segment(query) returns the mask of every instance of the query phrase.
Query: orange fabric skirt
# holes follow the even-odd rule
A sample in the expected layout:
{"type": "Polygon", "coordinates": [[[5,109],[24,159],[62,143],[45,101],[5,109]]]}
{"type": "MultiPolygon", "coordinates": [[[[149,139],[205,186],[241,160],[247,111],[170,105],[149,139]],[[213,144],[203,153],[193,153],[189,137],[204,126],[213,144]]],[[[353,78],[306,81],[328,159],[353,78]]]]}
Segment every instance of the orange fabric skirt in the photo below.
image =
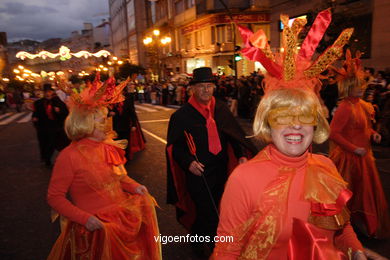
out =
{"type": "Polygon", "coordinates": [[[156,216],[154,199],[149,195],[130,195],[129,199],[119,205],[116,205],[94,215],[103,222],[105,228],[91,232],[82,225],[69,221],[64,226],[62,232],[53,247],[48,258],[50,260],[107,260],[111,259],[120,260],[150,260],[161,259],[161,245],[155,241],[154,237],[159,235],[158,226],[156,216]]]}
{"type": "Polygon", "coordinates": [[[358,227],[365,235],[380,238],[390,237],[390,216],[388,206],[377,169],[375,163],[375,159],[370,148],[364,157],[359,156],[343,150],[333,143],[334,147],[330,151],[330,157],[333,161],[344,179],[349,184],[348,188],[354,193],[348,204],[348,206],[351,211],[351,216],[352,224],[358,227]]]}

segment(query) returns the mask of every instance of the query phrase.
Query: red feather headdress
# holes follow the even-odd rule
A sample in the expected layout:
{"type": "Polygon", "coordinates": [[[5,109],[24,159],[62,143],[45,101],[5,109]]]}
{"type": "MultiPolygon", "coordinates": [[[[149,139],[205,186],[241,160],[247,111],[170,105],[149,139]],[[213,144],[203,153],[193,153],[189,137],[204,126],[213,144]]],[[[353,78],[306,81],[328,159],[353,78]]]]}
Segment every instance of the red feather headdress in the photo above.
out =
{"type": "Polygon", "coordinates": [[[65,92],[70,95],[69,104],[68,104],[71,108],[76,107],[80,109],[91,110],[101,107],[120,102],[124,100],[122,93],[123,90],[126,86],[130,79],[129,78],[118,85],[116,85],[114,77],[111,77],[104,82],[104,83],[100,81],[100,74],[97,74],[93,82],[92,83],[88,81],[85,88],[83,88],[80,92],[66,83],[62,82],[59,83],[59,88],[65,92]]]}
{"type": "Polygon", "coordinates": [[[353,32],[353,28],[349,28],[344,30],[333,44],[329,47],[314,61],[311,60],[319,43],[326,31],[331,21],[331,15],[330,8],[319,13],[316,18],[300,48],[298,46],[298,35],[301,30],[306,25],[306,19],[296,18],[290,28],[288,24],[289,18],[287,15],[281,15],[281,20],[284,26],[282,41],[282,52],[278,53],[273,53],[270,48],[267,38],[264,31],[260,30],[255,33],[243,26],[237,25],[246,47],[242,50],[242,54],[251,60],[260,62],[268,72],[264,79],[266,92],[273,89],[286,88],[304,88],[313,89],[315,85],[319,83],[318,75],[343,54],[343,47],[349,40],[353,32]]]}
{"type": "Polygon", "coordinates": [[[361,51],[357,51],[354,59],[352,56],[350,49],[347,49],[345,55],[345,62],[344,60],[341,68],[337,68],[333,66],[330,66],[330,70],[331,68],[335,73],[336,71],[336,80],[338,81],[342,81],[348,78],[352,78],[355,77],[361,80],[365,79],[364,78],[364,73],[361,60],[360,59],[361,55],[361,51]]]}

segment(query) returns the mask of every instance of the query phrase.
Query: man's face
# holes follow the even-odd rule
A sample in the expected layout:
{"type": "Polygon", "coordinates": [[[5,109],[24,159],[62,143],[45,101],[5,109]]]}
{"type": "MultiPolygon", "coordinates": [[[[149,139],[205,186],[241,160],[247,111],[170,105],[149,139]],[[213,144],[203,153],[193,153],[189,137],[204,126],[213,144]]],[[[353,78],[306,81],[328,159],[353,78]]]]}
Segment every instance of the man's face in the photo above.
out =
{"type": "Polygon", "coordinates": [[[48,90],[44,92],[44,97],[49,100],[52,99],[54,95],[54,91],[52,90],[48,90]]]}
{"type": "Polygon", "coordinates": [[[192,91],[193,89],[193,94],[196,99],[199,103],[207,105],[212,98],[215,86],[215,84],[213,83],[208,82],[206,83],[198,83],[194,85],[193,84],[192,91]]]}

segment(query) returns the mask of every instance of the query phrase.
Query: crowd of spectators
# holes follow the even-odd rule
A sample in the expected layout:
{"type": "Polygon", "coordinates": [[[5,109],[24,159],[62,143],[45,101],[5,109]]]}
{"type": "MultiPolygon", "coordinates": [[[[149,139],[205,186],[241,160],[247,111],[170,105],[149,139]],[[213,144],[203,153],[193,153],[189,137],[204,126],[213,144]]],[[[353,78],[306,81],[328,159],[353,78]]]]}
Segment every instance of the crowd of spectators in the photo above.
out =
{"type": "MultiPolygon", "coordinates": [[[[262,84],[264,77],[260,72],[254,72],[248,76],[241,76],[236,79],[232,76],[216,76],[217,88],[214,95],[221,100],[227,103],[234,115],[252,121],[255,115],[256,109],[261,99],[264,94],[262,84]]],[[[375,125],[375,129],[382,134],[383,138],[382,144],[386,146],[390,146],[390,71],[376,71],[371,68],[366,68],[365,71],[367,86],[363,99],[373,104],[376,110],[375,125]]],[[[136,100],[140,103],[149,103],[155,105],[172,106],[179,107],[188,101],[191,94],[191,89],[188,85],[190,78],[180,78],[173,81],[151,82],[132,82],[136,100]]],[[[0,113],[4,113],[8,110],[15,110],[21,112],[23,101],[28,108],[28,100],[35,96],[39,96],[39,93],[24,93],[23,90],[14,90],[10,91],[2,90],[0,94],[0,113]]],[[[322,80],[319,93],[328,111],[328,120],[330,122],[339,101],[338,96],[336,77],[329,72],[326,79],[322,80]]]]}

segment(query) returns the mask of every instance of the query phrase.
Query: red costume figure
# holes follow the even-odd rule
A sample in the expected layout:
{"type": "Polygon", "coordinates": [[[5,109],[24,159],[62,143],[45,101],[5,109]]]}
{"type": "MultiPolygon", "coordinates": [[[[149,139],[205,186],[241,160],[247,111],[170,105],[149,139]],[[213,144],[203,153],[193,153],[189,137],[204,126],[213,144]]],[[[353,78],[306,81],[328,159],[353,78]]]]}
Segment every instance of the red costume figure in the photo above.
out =
{"type": "Polygon", "coordinates": [[[107,118],[108,111],[106,105],[122,101],[121,92],[127,81],[116,87],[114,78],[110,78],[104,85],[96,79],[93,85],[89,85],[79,94],[74,92],[71,97],[71,111],[65,123],[65,130],[72,142],[69,146],[60,153],[54,167],[49,186],[47,199],[50,206],[66,219],[65,223],[62,227],[62,231],[51,251],[48,259],[53,260],[70,259],[121,260],[145,259],[149,260],[161,259],[161,245],[153,238],[159,234],[155,210],[155,201],[144,186],[129,178],[124,167],[126,160],[124,156],[126,143],[114,141],[110,138],[111,127],[107,118]],[[72,201],[66,197],[68,192],[72,201]]]}
{"type": "Polygon", "coordinates": [[[342,100],[337,109],[331,124],[331,134],[330,157],[334,162],[342,176],[349,184],[349,188],[354,194],[348,204],[351,214],[352,223],[360,229],[365,235],[380,238],[390,237],[390,219],[389,210],[375,163],[371,146],[371,138],[376,142],[380,142],[381,136],[371,127],[375,112],[373,107],[370,103],[366,102],[361,99],[366,83],[364,80],[364,73],[360,66],[359,53],[357,54],[357,58],[352,59],[349,49],[346,54],[346,59],[342,69],[335,69],[338,74],[338,85],[342,100]]]}
{"type": "Polygon", "coordinates": [[[318,82],[318,75],[332,62],[342,54],[342,48],[352,34],[352,29],[345,30],[331,47],[313,63],[311,59],[315,49],[330,22],[330,10],[325,10],[318,15],[299,51],[296,49],[298,33],[307,21],[297,18],[290,28],[288,24],[288,17],[283,15],[281,19],[285,27],[283,32],[284,52],[281,57],[275,56],[270,50],[263,32],[254,34],[245,28],[240,27],[241,34],[248,47],[242,51],[248,58],[260,61],[269,72],[265,77],[265,94],[260,103],[253,124],[254,136],[270,144],[250,161],[237,167],[228,179],[221,203],[221,212],[218,232],[218,236],[232,236],[233,241],[217,243],[213,255],[215,259],[244,259],[249,260],[272,259],[309,259],[313,260],[338,259],[366,259],[362,246],[357,239],[349,222],[349,215],[346,204],[351,196],[346,183],[339,174],[331,160],[321,155],[312,154],[309,149],[312,142],[321,143],[328,138],[329,128],[322,106],[314,90],[318,82]]]}
{"type": "Polygon", "coordinates": [[[111,107],[109,114],[112,116],[113,122],[113,129],[117,134],[116,139],[125,139],[128,141],[128,145],[125,156],[128,160],[132,160],[135,153],[144,150],[146,141],[142,131],[142,129],[138,119],[134,105],[134,94],[132,88],[135,88],[130,84],[130,91],[125,90],[123,94],[126,100],[118,103],[111,107]]]}
{"type": "MultiPolygon", "coordinates": [[[[246,150],[253,151],[252,155],[257,153],[256,147],[245,138],[245,134],[232,114],[224,103],[213,97],[215,85],[211,68],[207,67],[194,69],[194,76],[191,82],[191,86],[193,93],[189,101],[173,114],[170,119],[167,138],[167,164],[168,168],[167,183],[167,197],[168,203],[176,205],[177,219],[194,236],[215,236],[218,223],[218,207],[228,175],[230,166],[246,161],[246,150]]],[[[197,256],[205,258],[210,255],[214,244],[212,240],[205,243],[196,241],[191,243],[193,251],[197,256]]]]}

